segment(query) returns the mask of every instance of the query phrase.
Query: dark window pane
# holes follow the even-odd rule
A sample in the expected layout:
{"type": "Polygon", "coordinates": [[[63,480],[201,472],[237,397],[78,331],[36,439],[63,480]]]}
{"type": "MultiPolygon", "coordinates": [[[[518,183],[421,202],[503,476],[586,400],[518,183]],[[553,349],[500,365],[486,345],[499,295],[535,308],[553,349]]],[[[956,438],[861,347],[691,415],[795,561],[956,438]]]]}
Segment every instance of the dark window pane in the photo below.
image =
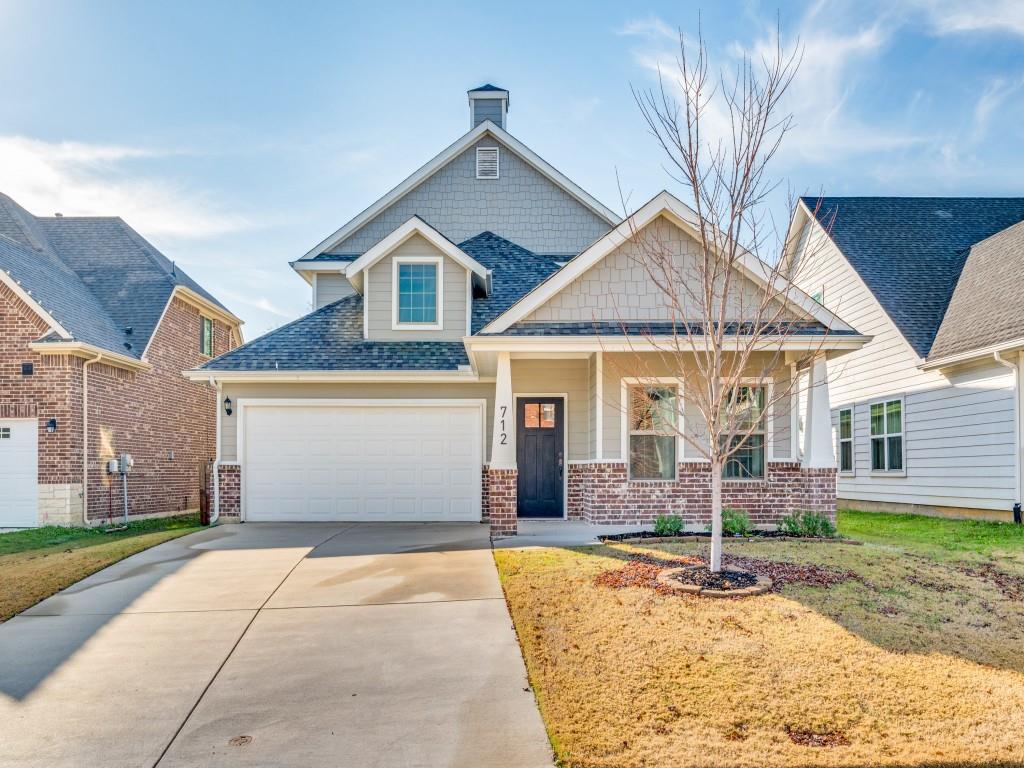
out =
{"type": "Polygon", "coordinates": [[[676,436],[640,435],[630,435],[629,447],[630,477],[634,479],[671,479],[675,478],[676,448],[676,436]]]}
{"type": "Polygon", "coordinates": [[[870,427],[872,435],[881,435],[885,434],[884,408],[884,404],[880,403],[871,404],[870,411],[870,427]]]}
{"type": "Polygon", "coordinates": [[[853,469],[853,449],[852,442],[848,441],[845,441],[840,444],[840,470],[846,472],[851,472],[853,469]]]}
{"type": "Polygon", "coordinates": [[[902,436],[888,437],[888,470],[903,470],[902,445],[902,436]]]}
{"type": "Polygon", "coordinates": [[[885,470],[886,463],[885,460],[885,438],[872,438],[871,443],[871,469],[875,471],[885,470]]]}
{"type": "Polygon", "coordinates": [[[839,427],[840,439],[848,439],[852,437],[852,412],[849,410],[841,410],[839,416],[839,427]]]}
{"type": "Polygon", "coordinates": [[[759,434],[747,436],[745,442],[742,436],[733,437],[732,445],[742,445],[729,458],[725,464],[723,475],[726,479],[749,478],[760,478],[764,476],[764,436],[759,434]]]}
{"type": "Polygon", "coordinates": [[[890,434],[902,432],[902,405],[900,401],[891,401],[886,404],[886,410],[887,432],[890,434]]]}

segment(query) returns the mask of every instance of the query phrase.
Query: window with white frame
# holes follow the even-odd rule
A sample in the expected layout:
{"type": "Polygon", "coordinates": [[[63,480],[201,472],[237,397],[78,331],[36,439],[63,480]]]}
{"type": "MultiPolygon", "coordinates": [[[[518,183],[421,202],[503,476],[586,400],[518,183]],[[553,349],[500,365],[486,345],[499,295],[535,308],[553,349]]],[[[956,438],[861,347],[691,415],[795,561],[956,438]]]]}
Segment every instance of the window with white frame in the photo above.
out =
{"type": "Polygon", "coordinates": [[[767,438],[767,420],[765,410],[767,392],[764,384],[745,384],[736,387],[730,395],[726,410],[721,417],[723,425],[731,423],[734,434],[731,439],[731,445],[736,447],[735,452],[726,460],[723,472],[724,479],[759,479],[765,477],[765,465],[767,438]]]}
{"type": "Polygon", "coordinates": [[[854,474],[854,468],[853,412],[852,408],[839,409],[838,430],[837,429],[839,471],[844,474],[854,474]]]}
{"type": "Polygon", "coordinates": [[[895,472],[900,473],[904,472],[903,429],[903,401],[899,398],[871,404],[870,413],[871,467],[873,472],[895,472]]]}
{"type": "Polygon", "coordinates": [[[200,351],[202,355],[209,357],[213,356],[213,322],[210,318],[204,317],[200,317],[200,351]]]}
{"type": "Polygon", "coordinates": [[[441,328],[440,307],[442,268],[440,259],[424,258],[420,259],[396,260],[394,264],[394,326],[413,328],[441,328]]]}
{"type": "Polygon", "coordinates": [[[671,480],[675,478],[677,458],[678,390],[676,386],[652,386],[638,385],[628,387],[628,428],[629,474],[631,480],[671,480]]]}

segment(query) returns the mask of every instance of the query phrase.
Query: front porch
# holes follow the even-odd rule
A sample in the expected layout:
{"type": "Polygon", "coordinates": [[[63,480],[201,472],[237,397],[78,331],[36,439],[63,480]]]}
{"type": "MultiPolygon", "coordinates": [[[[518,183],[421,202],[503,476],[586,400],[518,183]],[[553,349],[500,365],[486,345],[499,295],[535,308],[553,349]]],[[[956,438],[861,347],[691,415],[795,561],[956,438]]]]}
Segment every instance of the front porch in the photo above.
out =
{"type": "MultiPolygon", "coordinates": [[[[680,436],[671,446],[663,442],[650,452],[661,465],[659,477],[639,477],[638,462],[643,462],[644,436],[635,434],[629,427],[628,400],[630,387],[655,382],[674,390],[679,421],[688,432],[699,432],[698,417],[688,405],[681,383],[650,361],[638,377],[635,353],[602,350],[565,352],[498,351],[493,358],[495,389],[489,463],[483,470],[484,512],[494,538],[517,536],[522,521],[534,528],[537,517],[604,526],[650,526],[658,515],[679,515],[687,530],[704,530],[711,520],[711,467],[699,449],[680,436]],[[557,489],[557,502],[541,508],[558,510],[557,515],[535,513],[541,489],[557,489]],[[548,430],[552,433],[552,441],[530,440],[528,451],[524,441],[548,430]]],[[[836,475],[824,354],[793,356],[764,380],[764,387],[794,390],[763,413],[764,429],[757,456],[746,458],[749,474],[723,480],[723,505],[745,511],[755,526],[772,529],[783,515],[798,511],[812,511],[835,519],[836,475]],[[789,383],[801,379],[806,383],[799,387],[789,383]]]]}

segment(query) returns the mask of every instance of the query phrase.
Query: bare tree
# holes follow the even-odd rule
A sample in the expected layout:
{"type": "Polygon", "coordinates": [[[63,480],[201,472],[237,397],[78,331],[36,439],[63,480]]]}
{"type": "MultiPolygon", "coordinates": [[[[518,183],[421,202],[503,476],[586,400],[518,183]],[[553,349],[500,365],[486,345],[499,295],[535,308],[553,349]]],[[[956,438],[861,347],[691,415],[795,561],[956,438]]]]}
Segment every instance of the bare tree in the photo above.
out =
{"type": "MultiPolygon", "coordinates": [[[[680,35],[678,70],[653,89],[634,90],[634,96],[649,129],[667,159],[667,169],[697,216],[689,224],[695,234],[696,249],[681,255],[679,244],[654,227],[632,234],[634,257],[662,299],[672,321],[657,327],[620,317],[632,350],[620,368],[638,381],[621,407],[628,410],[634,431],[677,436],[708,462],[711,475],[712,523],[711,570],[721,570],[723,473],[738,477],[766,469],[750,465],[765,458],[765,417],[779,404],[788,411],[799,376],[778,377],[794,359],[787,358],[783,341],[799,334],[810,338],[815,325],[819,347],[830,330],[800,318],[789,301],[797,292],[790,260],[781,255],[782,231],[774,225],[765,200],[775,188],[766,171],[792,124],[792,115],[783,113],[780,104],[800,64],[799,46],[785,52],[777,35],[775,49],[756,61],[747,54],[734,71],[712,77],[703,35],[692,49],[680,35]],[[687,412],[697,417],[679,424],[675,391],[684,392],[687,412]],[[707,140],[709,122],[723,134],[707,140]],[[679,389],[665,388],[665,378],[679,382],[679,389]]],[[[664,442],[642,440],[629,460],[636,464],[664,462],[664,442]]]]}

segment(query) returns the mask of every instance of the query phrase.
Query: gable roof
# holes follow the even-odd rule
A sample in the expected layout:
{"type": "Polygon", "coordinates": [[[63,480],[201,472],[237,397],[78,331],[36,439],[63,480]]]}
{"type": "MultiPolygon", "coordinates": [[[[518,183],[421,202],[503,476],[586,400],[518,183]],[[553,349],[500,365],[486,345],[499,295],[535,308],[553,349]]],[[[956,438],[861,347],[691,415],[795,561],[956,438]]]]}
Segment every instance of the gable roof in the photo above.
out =
{"type": "MultiPolygon", "coordinates": [[[[555,274],[517,301],[509,310],[493,320],[483,329],[482,333],[501,333],[522,320],[627,241],[637,232],[660,216],[667,216],[679,227],[693,234],[697,232],[698,216],[691,208],[667,191],[662,191],[604,236],[591,245],[555,274]]],[[[809,317],[836,331],[854,330],[834,314],[794,286],[790,286],[784,293],[785,300],[801,310],[809,317]]],[[[749,278],[764,284],[770,276],[769,268],[754,255],[743,250],[737,263],[749,278]]]]}
{"type": "Polygon", "coordinates": [[[358,258],[348,264],[344,271],[346,276],[357,288],[362,289],[357,280],[361,273],[385,257],[413,236],[418,235],[425,239],[438,250],[478,277],[483,285],[487,286],[488,270],[453,243],[441,233],[417,216],[413,216],[407,221],[358,258]]]}
{"type": "Polygon", "coordinates": [[[1024,343],[1024,314],[1020,311],[1019,302],[1024,289],[1024,222],[1020,222],[971,246],[949,304],[928,355],[929,362],[1009,342],[1024,343]]]}
{"type": "Polygon", "coordinates": [[[238,347],[200,366],[199,371],[442,371],[455,372],[470,363],[463,342],[421,341],[372,341],[363,339],[363,296],[353,294],[321,308],[259,338],[238,347]]]}
{"type": "Polygon", "coordinates": [[[173,293],[184,291],[240,325],[239,321],[218,301],[118,217],[35,217],[6,195],[0,194],[0,266],[62,327],[46,341],[78,341],[121,355],[140,360],[173,293]]]}
{"type": "Polygon", "coordinates": [[[816,212],[818,222],[828,231],[833,241],[916,353],[923,358],[929,354],[972,245],[1024,219],[1024,198],[913,198],[891,197],[803,197],[800,201],[810,216],[816,212]]]}
{"type": "Polygon", "coordinates": [[[293,265],[298,267],[299,263],[313,259],[335,247],[382,211],[397,201],[482,138],[488,135],[509,149],[587,208],[613,226],[620,221],[619,217],[510,134],[488,119],[465,134],[417,170],[398,185],[310,250],[293,265]]]}

